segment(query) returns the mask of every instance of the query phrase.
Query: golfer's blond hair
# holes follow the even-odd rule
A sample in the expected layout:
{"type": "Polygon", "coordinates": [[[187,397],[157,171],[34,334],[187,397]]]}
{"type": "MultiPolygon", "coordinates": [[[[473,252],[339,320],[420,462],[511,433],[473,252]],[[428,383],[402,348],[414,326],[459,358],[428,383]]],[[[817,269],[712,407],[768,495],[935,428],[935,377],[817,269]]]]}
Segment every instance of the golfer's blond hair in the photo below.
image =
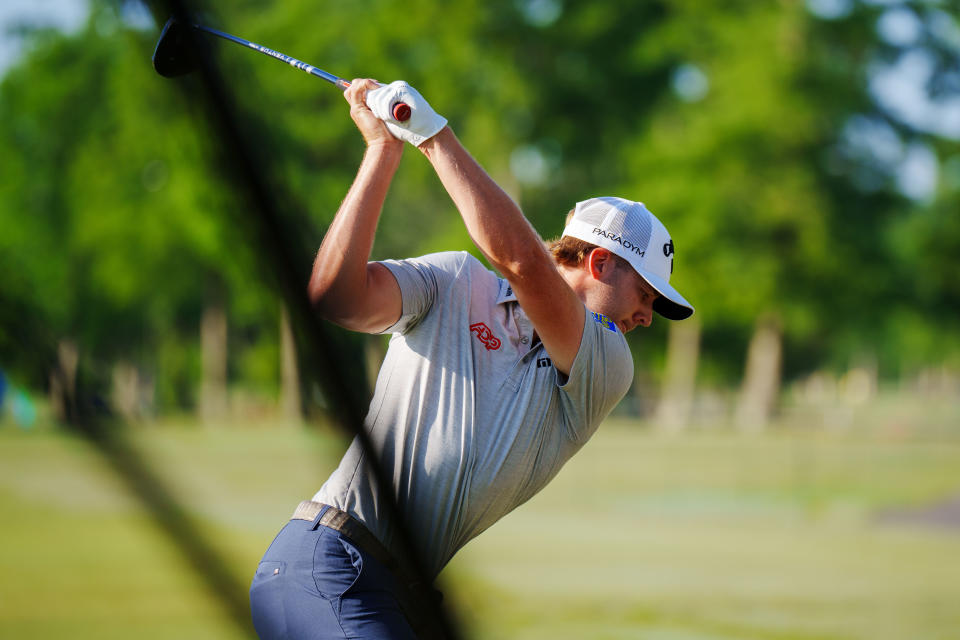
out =
{"type": "MultiPolygon", "coordinates": [[[[563,236],[551,240],[544,243],[558,265],[573,268],[580,267],[592,250],[598,248],[598,246],[580,239],[568,236],[563,236]]],[[[619,256],[613,254],[614,261],[618,267],[630,267],[629,263],[619,256]]],[[[566,216],[565,225],[569,223],[575,212],[575,209],[571,209],[566,216]]]]}

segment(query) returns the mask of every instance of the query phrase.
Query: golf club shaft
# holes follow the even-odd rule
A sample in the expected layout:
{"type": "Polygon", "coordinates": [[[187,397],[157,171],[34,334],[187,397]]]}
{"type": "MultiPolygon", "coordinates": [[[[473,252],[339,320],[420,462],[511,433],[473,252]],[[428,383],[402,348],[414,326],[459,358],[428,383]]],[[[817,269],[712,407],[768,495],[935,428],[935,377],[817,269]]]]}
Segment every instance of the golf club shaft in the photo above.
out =
{"type": "MultiPolygon", "coordinates": [[[[350,82],[307,63],[282,53],[261,45],[213,28],[198,24],[193,24],[194,28],[247,47],[264,54],[272,57],[333,84],[342,90],[350,86],[350,82]]],[[[410,118],[410,108],[405,104],[401,102],[394,105],[391,110],[393,116],[397,121],[404,122],[410,118]]]]}
{"type": "Polygon", "coordinates": [[[350,85],[348,81],[287,55],[258,44],[213,28],[198,24],[192,25],[197,29],[244,46],[282,61],[296,68],[327,81],[344,90],[350,85]]]}

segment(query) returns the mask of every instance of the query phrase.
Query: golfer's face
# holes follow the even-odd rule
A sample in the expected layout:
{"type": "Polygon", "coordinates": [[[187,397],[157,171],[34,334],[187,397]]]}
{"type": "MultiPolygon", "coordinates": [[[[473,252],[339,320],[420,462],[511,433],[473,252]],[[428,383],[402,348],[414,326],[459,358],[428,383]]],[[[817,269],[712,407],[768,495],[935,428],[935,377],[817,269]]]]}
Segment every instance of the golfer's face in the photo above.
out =
{"type": "Polygon", "coordinates": [[[638,326],[648,327],[652,321],[654,300],[660,295],[634,270],[627,265],[617,265],[609,275],[602,280],[597,280],[587,300],[587,305],[591,310],[606,316],[615,322],[621,332],[626,333],[638,326]]]}
{"type": "Polygon", "coordinates": [[[622,286],[625,309],[625,317],[621,329],[625,334],[637,326],[649,327],[653,316],[653,303],[659,295],[642,277],[631,268],[628,273],[629,281],[622,286]]]}

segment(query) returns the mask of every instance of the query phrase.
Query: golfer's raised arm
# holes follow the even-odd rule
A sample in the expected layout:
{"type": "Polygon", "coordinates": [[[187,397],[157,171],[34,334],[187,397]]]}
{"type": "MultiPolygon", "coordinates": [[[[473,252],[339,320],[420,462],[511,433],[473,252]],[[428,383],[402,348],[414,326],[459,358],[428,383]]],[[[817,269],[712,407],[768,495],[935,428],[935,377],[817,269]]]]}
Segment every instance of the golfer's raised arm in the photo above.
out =
{"type": "Polygon", "coordinates": [[[344,94],[350,106],[350,113],[367,143],[367,148],[356,177],[326,234],[316,257],[308,289],[311,302],[322,316],[348,329],[366,332],[378,332],[395,323],[401,315],[402,303],[399,287],[395,279],[383,265],[368,262],[379,218],[388,188],[398,166],[403,149],[403,143],[388,132],[383,122],[371,113],[364,100],[366,91],[379,85],[370,80],[355,80],[344,94]]]}
{"type": "Polygon", "coordinates": [[[580,299],[561,276],[552,257],[548,254],[540,237],[523,215],[516,203],[501,189],[461,144],[448,126],[418,147],[430,161],[461,214],[472,239],[494,267],[509,281],[520,304],[533,324],[557,370],[568,374],[579,348],[583,329],[585,309],[580,299]]]}
{"type": "Polygon", "coordinates": [[[509,281],[520,304],[533,324],[557,370],[568,374],[579,348],[584,324],[585,306],[562,277],[539,236],[510,197],[502,190],[464,148],[446,123],[446,119],[436,113],[422,96],[405,82],[399,81],[368,92],[367,103],[393,135],[418,147],[428,158],[457,207],[474,242],[496,269],[509,281]],[[393,119],[390,108],[399,101],[411,106],[411,118],[401,123],[393,119]]]}

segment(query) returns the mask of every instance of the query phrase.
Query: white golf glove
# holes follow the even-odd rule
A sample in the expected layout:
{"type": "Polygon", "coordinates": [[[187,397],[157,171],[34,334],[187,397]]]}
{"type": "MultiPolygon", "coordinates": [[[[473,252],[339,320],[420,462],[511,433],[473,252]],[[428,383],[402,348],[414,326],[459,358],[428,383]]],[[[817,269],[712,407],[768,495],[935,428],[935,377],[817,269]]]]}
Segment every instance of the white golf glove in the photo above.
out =
{"type": "Polygon", "coordinates": [[[368,92],[366,98],[367,105],[376,116],[385,122],[390,132],[396,137],[417,146],[438,133],[447,123],[446,118],[438,115],[421,95],[405,81],[396,81],[368,92]],[[394,105],[401,102],[407,104],[411,110],[410,118],[405,122],[400,122],[393,118],[392,111],[394,105]]]}

